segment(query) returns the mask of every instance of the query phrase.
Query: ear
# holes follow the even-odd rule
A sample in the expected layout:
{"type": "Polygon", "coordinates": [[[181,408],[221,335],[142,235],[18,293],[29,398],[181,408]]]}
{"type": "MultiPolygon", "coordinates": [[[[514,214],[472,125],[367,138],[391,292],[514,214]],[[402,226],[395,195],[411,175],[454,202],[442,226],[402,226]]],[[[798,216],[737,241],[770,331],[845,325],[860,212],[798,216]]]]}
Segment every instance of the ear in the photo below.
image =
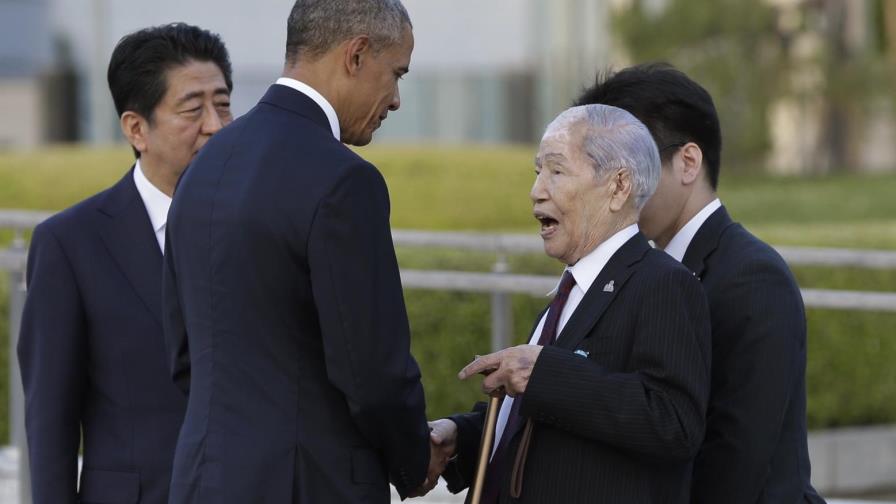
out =
{"type": "Polygon", "coordinates": [[[703,160],[702,151],[698,145],[692,142],[688,142],[680,149],[676,156],[680,156],[682,167],[682,183],[685,185],[690,185],[700,178],[702,171],[702,164],[703,160]]]}
{"type": "Polygon", "coordinates": [[[120,126],[123,134],[130,144],[141,154],[147,150],[147,135],[149,127],[148,122],[140,115],[132,111],[125,111],[120,118],[120,126]]]}
{"type": "Polygon", "coordinates": [[[624,168],[616,171],[611,174],[609,185],[610,194],[609,207],[612,212],[618,212],[624,209],[631,196],[632,190],[631,170],[624,168]]]}
{"type": "Polygon", "coordinates": [[[371,51],[370,40],[365,34],[351,39],[345,43],[344,54],[344,65],[349,75],[354,76],[360,71],[371,51]]]}

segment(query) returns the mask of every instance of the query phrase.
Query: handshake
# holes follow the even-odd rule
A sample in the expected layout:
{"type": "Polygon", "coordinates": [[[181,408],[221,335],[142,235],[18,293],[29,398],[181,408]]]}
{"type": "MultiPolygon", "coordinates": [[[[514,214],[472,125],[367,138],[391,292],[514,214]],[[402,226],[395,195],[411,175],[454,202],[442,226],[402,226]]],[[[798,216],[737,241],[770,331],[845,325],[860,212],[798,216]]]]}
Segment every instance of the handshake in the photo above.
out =
{"type": "MultiPolygon", "coordinates": [[[[478,356],[458,373],[458,378],[462,380],[477,374],[485,375],[482,385],[483,392],[491,396],[507,395],[513,397],[524,393],[534,365],[543,347],[536,345],[521,345],[483,356],[478,356]]],[[[428,422],[430,433],[430,460],[426,478],[421,486],[409,494],[410,497],[422,497],[433,489],[449,463],[457,454],[457,446],[458,428],[455,422],[446,418],[428,422]]]]}

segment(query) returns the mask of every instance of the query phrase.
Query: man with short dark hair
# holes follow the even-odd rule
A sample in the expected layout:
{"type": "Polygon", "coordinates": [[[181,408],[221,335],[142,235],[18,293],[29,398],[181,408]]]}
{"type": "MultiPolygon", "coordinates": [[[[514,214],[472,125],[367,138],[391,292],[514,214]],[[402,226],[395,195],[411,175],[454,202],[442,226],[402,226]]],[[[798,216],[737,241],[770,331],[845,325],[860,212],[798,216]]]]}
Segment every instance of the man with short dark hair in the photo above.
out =
{"type": "Polygon", "coordinates": [[[443,460],[428,468],[431,456],[419,368],[410,353],[409,328],[389,223],[389,197],[384,179],[375,167],[342,144],[366,145],[388,114],[400,107],[398,80],[408,72],[413,45],[412,25],[399,0],[298,0],[288,18],[285,71],[256,107],[213,138],[184,175],[171,209],[164,278],[165,332],[174,380],[189,394],[188,408],[176,451],[171,491],[171,504],[388,503],[390,479],[402,497],[426,492],[436,481],[443,460]]]}
{"type": "Polygon", "coordinates": [[[46,220],[33,231],[27,274],[28,291],[18,350],[24,388],[33,500],[35,504],[68,504],[98,502],[167,504],[174,446],[187,402],[168,377],[162,332],[161,273],[167,210],[177,179],[209,137],[230,121],[231,66],[226,48],[217,35],[184,23],[143,29],[121,39],[111,57],[107,79],[119,115],[121,128],[138,158],[131,170],[114,186],[46,220]],[[83,433],[83,469],[78,486],[78,455],[83,433]]]}
{"type": "Polygon", "coordinates": [[[802,299],[797,285],[785,262],[773,249],[733,222],[717,196],[722,138],[716,110],[708,92],[681,72],[666,64],[648,64],[629,68],[601,79],[576,101],[581,104],[608,104],[628,110],[648,126],[660,150],[664,167],[658,189],[641,214],[640,226],[656,245],[689,268],[701,280],[709,302],[712,324],[712,378],[706,436],[695,463],[691,503],[730,504],[824,502],[810,485],[810,465],[807,448],[805,372],[806,362],[806,324],[802,299]]]}

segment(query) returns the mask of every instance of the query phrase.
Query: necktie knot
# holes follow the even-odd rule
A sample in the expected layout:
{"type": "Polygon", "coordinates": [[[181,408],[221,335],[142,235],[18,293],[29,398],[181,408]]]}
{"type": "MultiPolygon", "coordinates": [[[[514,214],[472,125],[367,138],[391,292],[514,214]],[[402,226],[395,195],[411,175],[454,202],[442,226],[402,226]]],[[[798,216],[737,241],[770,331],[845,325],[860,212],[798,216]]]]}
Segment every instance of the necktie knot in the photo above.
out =
{"type": "Polygon", "coordinates": [[[561,281],[558,287],[556,296],[566,298],[569,294],[576,283],[575,279],[570,270],[567,269],[562,276],[561,281]]]}
{"type": "Polygon", "coordinates": [[[561,314],[571,291],[576,282],[571,272],[567,269],[562,277],[556,293],[549,307],[541,335],[537,344],[543,346],[552,344],[557,335],[558,326],[561,314]]]}

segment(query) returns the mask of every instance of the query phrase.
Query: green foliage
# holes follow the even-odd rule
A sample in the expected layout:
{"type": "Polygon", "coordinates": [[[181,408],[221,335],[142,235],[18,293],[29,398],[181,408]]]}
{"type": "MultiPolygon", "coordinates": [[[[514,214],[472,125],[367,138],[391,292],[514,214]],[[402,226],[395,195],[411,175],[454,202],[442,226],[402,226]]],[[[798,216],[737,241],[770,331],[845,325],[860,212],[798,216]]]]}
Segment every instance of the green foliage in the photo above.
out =
{"type": "Polygon", "coordinates": [[[0,154],[0,208],[16,208],[50,210],[60,210],[88,196],[108,187],[121,178],[135,160],[127,147],[88,149],[73,146],[55,148],[38,151],[11,151],[0,154]]]}
{"type": "Polygon", "coordinates": [[[724,136],[723,161],[726,166],[747,167],[759,160],[770,146],[767,124],[767,105],[780,89],[780,60],[774,38],[776,31],[774,10],[764,2],[737,0],[704,1],[700,0],[670,0],[662,11],[656,12],[644,6],[644,2],[635,0],[633,8],[619,12],[614,19],[615,31],[634,62],[666,61],[673,64],[705,87],[713,98],[719,113],[724,136]]]}
{"type": "Polygon", "coordinates": [[[724,137],[723,160],[727,166],[742,170],[754,167],[770,149],[769,114],[773,101],[784,98],[821,105],[821,139],[818,148],[831,157],[833,166],[819,166],[820,171],[857,168],[847,164],[861,162],[855,151],[862,148],[861,137],[872,108],[893,100],[893,85],[896,74],[885,53],[882,2],[871,3],[867,15],[846,7],[847,2],[801,2],[793,5],[745,0],[670,0],[661,8],[655,8],[656,2],[633,0],[631,7],[620,10],[614,17],[614,29],[619,40],[634,62],[665,61],[672,63],[703,85],[713,97],[719,112],[724,137]],[[855,40],[846,25],[865,22],[870,32],[867,43],[855,40]],[[847,16],[868,16],[856,21],[847,16]]]}
{"type": "Polygon", "coordinates": [[[810,428],[891,423],[896,422],[896,371],[896,317],[895,313],[843,312],[824,310],[809,310],[807,315],[809,332],[807,373],[808,421],[810,428]]]}
{"type": "MultiPolygon", "coordinates": [[[[369,147],[360,152],[382,169],[391,190],[393,227],[421,229],[536,232],[528,195],[533,178],[533,147],[406,148],[369,147]]],[[[896,248],[896,175],[830,176],[801,179],[733,176],[725,171],[721,184],[721,198],[733,215],[760,237],[776,244],[853,247],[896,248]]],[[[809,360],[807,374],[810,425],[814,428],[896,421],[896,376],[896,314],[809,310],[809,360]]],[[[455,374],[476,355],[490,351],[489,295],[409,290],[405,294],[413,334],[412,349],[421,366],[430,416],[434,417],[468,409],[481,396],[478,378],[459,383],[455,374]]],[[[0,208],[61,209],[118,181],[133,160],[127,148],[107,149],[54,149],[44,152],[0,154],[0,208]]],[[[795,272],[802,287],[896,291],[896,271],[872,271],[856,269],[799,268],[795,272]]],[[[491,254],[466,251],[402,248],[397,251],[402,268],[489,271],[496,258],[491,254]]],[[[7,434],[8,280],[0,274],[0,440],[7,434]]],[[[526,340],[537,313],[548,303],[549,299],[513,295],[513,337],[516,344],[526,340]]],[[[559,276],[562,268],[557,262],[538,254],[508,257],[513,272],[559,276]]],[[[10,233],[0,234],[0,247],[7,245],[10,233]]]]}
{"type": "MultiPolygon", "coordinates": [[[[809,309],[807,313],[809,338],[806,381],[807,385],[809,426],[813,428],[890,423],[896,421],[896,381],[896,313],[886,313],[809,309]]],[[[896,270],[872,270],[853,268],[800,267],[794,272],[801,287],[892,292],[896,291],[896,270]]]]}

